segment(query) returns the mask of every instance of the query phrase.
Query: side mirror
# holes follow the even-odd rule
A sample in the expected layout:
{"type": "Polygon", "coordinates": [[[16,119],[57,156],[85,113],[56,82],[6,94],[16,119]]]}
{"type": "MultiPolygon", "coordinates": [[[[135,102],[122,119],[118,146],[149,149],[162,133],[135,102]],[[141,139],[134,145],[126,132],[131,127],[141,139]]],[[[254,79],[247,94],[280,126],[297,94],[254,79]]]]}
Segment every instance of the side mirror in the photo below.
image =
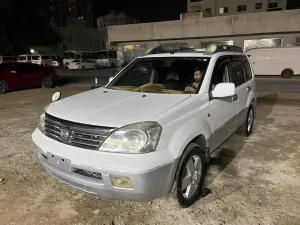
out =
{"type": "Polygon", "coordinates": [[[114,78],[114,77],[110,77],[109,80],[109,84],[114,78]]]}
{"type": "Polygon", "coordinates": [[[235,95],[236,93],[235,88],[235,84],[233,83],[219,83],[221,84],[217,84],[215,88],[212,92],[212,97],[215,98],[220,98],[231,97],[235,95]]]}
{"type": "Polygon", "coordinates": [[[61,96],[61,92],[57,92],[53,94],[52,98],[52,102],[58,101],[59,100],[61,96]]]}
{"type": "Polygon", "coordinates": [[[114,70],[113,74],[116,75],[119,73],[119,70],[114,70]]]}

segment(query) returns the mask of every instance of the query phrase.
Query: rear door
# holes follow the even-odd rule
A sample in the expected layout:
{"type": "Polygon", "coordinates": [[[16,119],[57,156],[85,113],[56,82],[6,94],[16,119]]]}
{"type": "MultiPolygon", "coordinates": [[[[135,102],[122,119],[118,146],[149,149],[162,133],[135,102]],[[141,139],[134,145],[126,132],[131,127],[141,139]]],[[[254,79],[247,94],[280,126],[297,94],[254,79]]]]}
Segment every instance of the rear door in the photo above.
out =
{"type": "Polygon", "coordinates": [[[236,88],[236,92],[238,100],[237,124],[237,128],[242,125],[246,118],[247,112],[247,104],[249,97],[249,96],[254,89],[254,82],[252,82],[252,75],[250,65],[246,56],[232,56],[232,61],[229,66],[231,72],[230,73],[230,81],[235,84],[236,88]]]}

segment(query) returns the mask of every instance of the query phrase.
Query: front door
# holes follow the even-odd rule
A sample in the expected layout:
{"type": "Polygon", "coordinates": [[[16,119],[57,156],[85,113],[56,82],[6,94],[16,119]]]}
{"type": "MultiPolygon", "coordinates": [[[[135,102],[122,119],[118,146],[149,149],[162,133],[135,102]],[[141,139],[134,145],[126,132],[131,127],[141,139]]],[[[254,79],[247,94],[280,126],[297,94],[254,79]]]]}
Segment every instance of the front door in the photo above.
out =
{"type": "MultiPolygon", "coordinates": [[[[234,97],[229,97],[217,99],[211,99],[210,103],[211,107],[212,125],[211,151],[213,151],[223,143],[231,135],[235,132],[236,128],[237,119],[238,103],[236,96],[232,96],[234,97]]],[[[220,57],[217,62],[212,77],[210,91],[214,89],[217,84],[222,83],[226,83],[230,82],[230,74],[229,63],[231,62],[230,57],[220,57]]]]}

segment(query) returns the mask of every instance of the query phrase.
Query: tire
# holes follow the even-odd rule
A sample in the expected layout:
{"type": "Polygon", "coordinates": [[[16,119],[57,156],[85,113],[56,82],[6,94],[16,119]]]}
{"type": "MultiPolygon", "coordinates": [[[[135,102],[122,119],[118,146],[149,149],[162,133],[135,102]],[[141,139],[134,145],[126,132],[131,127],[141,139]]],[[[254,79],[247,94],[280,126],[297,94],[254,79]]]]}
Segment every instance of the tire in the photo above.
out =
{"type": "Polygon", "coordinates": [[[176,185],[176,195],[179,205],[183,208],[187,208],[192,205],[195,201],[199,199],[203,186],[206,167],[205,153],[203,149],[197,144],[191,143],[186,148],[184,153],[181,158],[177,171],[175,179],[176,185]]]}
{"type": "Polygon", "coordinates": [[[97,64],[96,66],[95,64],[94,69],[97,70],[98,68],[97,64]]]}
{"type": "Polygon", "coordinates": [[[7,85],[4,81],[0,81],[0,94],[3,94],[7,92],[8,88],[7,89],[7,85]]]}
{"type": "Polygon", "coordinates": [[[85,71],[85,67],[83,65],[81,68],[82,71],[85,71]]]}
{"type": "Polygon", "coordinates": [[[286,69],[282,71],[281,76],[284,78],[290,78],[294,76],[294,73],[292,69],[286,69]]]}
{"type": "Polygon", "coordinates": [[[255,114],[254,109],[252,105],[251,104],[247,113],[247,116],[243,124],[236,132],[236,134],[240,136],[244,136],[247,137],[251,135],[253,129],[255,114]]]}
{"type": "Polygon", "coordinates": [[[52,77],[45,77],[42,82],[42,87],[45,88],[52,88],[54,84],[54,81],[52,77]]]}

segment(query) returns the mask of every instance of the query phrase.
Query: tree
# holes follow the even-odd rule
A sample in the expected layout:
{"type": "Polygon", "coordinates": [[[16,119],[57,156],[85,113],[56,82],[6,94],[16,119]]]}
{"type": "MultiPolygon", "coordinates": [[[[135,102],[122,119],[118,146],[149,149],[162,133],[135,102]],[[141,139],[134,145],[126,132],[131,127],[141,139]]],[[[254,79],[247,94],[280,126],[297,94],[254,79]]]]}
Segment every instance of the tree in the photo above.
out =
{"type": "Polygon", "coordinates": [[[7,54],[7,51],[12,51],[16,53],[22,53],[27,52],[31,46],[41,45],[50,46],[61,41],[58,35],[52,27],[50,23],[51,17],[50,0],[0,0],[0,37],[2,41],[2,45],[0,48],[0,52],[2,49],[2,54],[7,54]]]}

